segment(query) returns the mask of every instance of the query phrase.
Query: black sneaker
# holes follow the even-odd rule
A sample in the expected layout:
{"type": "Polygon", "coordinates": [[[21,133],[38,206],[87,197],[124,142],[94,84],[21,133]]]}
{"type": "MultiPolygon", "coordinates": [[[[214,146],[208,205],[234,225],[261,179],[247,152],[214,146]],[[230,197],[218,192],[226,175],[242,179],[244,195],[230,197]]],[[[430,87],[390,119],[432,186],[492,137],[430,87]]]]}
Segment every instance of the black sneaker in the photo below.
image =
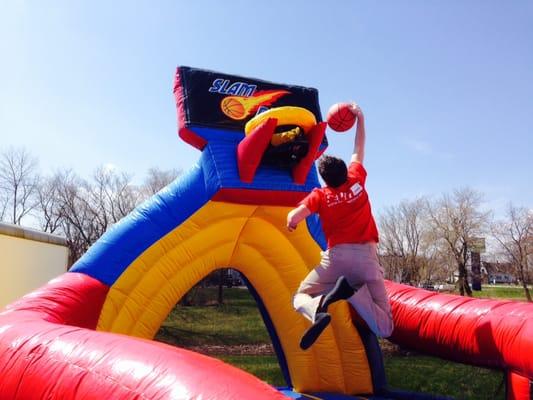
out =
{"type": "Polygon", "coordinates": [[[316,316],[315,321],[311,327],[309,327],[302,337],[300,341],[300,347],[303,351],[307,349],[316,341],[323,331],[329,324],[331,320],[331,316],[327,313],[317,313],[316,316]]]}
{"type": "Polygon", "coordinates": [[[355,291],[348,282],[344,276],[340,276],[337,280],[335,286],[331,289],[329,293],[324,296],[322,303],[318,308],[317,313],[326,312],[329,305],[337,301],[347,299],[353,295],[355,291]]]}

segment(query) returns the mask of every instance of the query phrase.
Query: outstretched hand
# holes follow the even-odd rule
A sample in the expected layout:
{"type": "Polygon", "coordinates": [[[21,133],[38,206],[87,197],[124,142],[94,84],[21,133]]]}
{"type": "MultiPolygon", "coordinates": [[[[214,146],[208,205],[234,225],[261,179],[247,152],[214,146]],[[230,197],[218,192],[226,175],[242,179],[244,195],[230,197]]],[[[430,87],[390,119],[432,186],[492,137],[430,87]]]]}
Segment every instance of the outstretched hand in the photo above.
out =
{"type": "Polygon", "coordinates": [[[360,107],[357,103],[353,102],[351,102],[350,105],[350,109],[354,114],[357,118],[362,117],[363,117],[363,113],[360,107]]]}

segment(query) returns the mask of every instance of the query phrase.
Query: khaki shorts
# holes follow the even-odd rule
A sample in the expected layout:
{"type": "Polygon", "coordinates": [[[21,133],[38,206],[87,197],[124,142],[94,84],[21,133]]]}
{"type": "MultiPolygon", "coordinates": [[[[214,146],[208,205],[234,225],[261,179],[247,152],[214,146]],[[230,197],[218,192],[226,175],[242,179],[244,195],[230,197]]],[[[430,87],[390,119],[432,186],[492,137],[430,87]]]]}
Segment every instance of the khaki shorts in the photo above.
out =
{"type": "Polygon", "coordinates": [[[376,246],[373,242],[364,244],[341,244],[321,253],[321,262],[302,282],[294,298],[294,308],[310,320],[314,322],[316,311],[324,295],[331,290],[340,276],[345,276],[351,286],[357,289],[356,293],[347,300],[378,336],[387,337],[392,333],[393,327],[390,305],[385,289],[383,277],[383,269],[380,265],[377,256],[376,246]]]}

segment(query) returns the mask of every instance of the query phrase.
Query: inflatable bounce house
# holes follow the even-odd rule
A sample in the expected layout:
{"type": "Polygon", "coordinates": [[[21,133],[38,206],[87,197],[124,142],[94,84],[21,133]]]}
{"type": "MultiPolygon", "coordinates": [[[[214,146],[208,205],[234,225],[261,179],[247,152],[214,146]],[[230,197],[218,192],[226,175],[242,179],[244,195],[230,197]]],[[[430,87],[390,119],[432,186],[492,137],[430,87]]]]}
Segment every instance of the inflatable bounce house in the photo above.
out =
{"type": "MultiPolygon", "coordinates": [[[[0,400],[174,399],[219,400],[308,399],[437,399],[441,397],[390,390],[387,386],[378,339],[351,312],[347,302],[337,303],[331,307],[332,323],[311,349],[302,352],[298,341],[309,323],[292,309],[292,297],[301,280],[317,263],[325,243],[319,219],[311,217],[292,234],[285,229],[286,213],[319,183],[314,163],[327,146],[316,89],[279,84],[185,67],[178,67],[174,90],[179,116],[179,137],[201,151],[199,163],[113,227],[66,273],[0,311],[0,400]],[[230,267],[240,271],[256,301],[269,331],[287,387],[274,388],[250,374],[212,358],[151,340],[172,308],[189,289],[215,269],[230,267]]],[[[386,284],[392,304],[396,329],[391,340],[420,351],[461,362],[499,369],[506,375],[506,399],[531,399],[531,380],[533,376],[533,304],[474,299],[434,293],[390,282],[386,284]]]]}

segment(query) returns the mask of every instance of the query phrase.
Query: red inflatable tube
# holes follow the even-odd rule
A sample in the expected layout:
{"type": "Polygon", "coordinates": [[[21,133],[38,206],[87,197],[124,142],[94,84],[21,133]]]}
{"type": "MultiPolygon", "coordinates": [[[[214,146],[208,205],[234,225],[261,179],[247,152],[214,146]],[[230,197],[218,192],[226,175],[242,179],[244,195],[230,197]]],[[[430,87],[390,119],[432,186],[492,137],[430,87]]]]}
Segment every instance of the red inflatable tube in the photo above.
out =
{"type": "Polygon", "coordinates": [[[268,146],[277,125],[277,119],[273,118],[269,118],[259,125],[237,145],[237,158],[239,175],[241,180],[246,183],[251,183],[253,180],[264,153],[268,146]]]}
{"type": "Polygon", "coordinates": [[[395,327],[391,340],[399,344],[430,354],[460,362],[511,371],[527,380],[533,379],[533,304],[524,302],[477,299],[453,295],[441,294],[391,282],[386,282],[387,289],[391,303],[395,327]]]}
{"type": "Polygon", "coordinates": [[[50,400],[111,399],[115,400],[138,399],[215,399],[219,400],[240,399],[288,399],[284,395],[252,375],[217,360],[196,353],[151,341],[120,335],[89,330],[96,325],[97,318],[108,290],[105,285],[83,274],[67,273],[46,286],[10,306],[0,316],[0,398],[4,400],[50,400]]]}
{"type": "Polygon", "coordinates": [[[81,273],[65,273],[47,284],[6,307],[0,314],[0,323],[9,320],[20,321],[24,320],[37,321],[41,320],[57,324],[70,325],[95,330],[101,310],[109,289],[108,286],[93,278],[81,273]]]}

